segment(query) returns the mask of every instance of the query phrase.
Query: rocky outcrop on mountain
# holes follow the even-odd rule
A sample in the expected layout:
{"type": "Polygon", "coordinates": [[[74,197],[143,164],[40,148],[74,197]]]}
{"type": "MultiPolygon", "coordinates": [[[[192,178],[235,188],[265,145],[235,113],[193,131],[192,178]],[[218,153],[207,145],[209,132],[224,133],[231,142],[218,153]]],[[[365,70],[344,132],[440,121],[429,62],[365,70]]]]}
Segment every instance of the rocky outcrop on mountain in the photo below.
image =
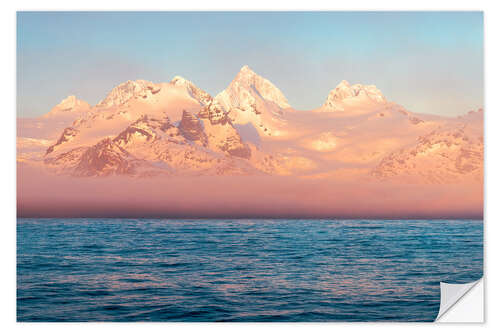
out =
{"type": "Polygon", "coordinates": [[[142,80],[130,81],[130,80],[123,83],[112,89],[110,93],[103,100],[97,104],[97,107],[109,107],[122,105],[128,101],[133,98],[139,98],[146,99],[157,93],[161,90],[161,86],[148,81],[142,80]]]}
{"type": "Polygon", "coordinates": [[[212,101],[206,106],[197,114],[200,119],[208,119],[212,125],[220,124],[224,125],[231,122],[230,117],[229,119],[228,114],[217,101],[212,101]]]}
{"type": "Polygon", "coordinates": [[[135,173],[136,169],[140,162],[130,155],[127,151],[120,147],[109,138],[107,138],[100,141],[100,142],[84,151],[79,160],[72,173],[77,176],[106,176],[114,174],[122,175],[127,174],[131,175],[135,173]]]}
{"type": "Polygon", "coordinates": [[[143,115],[124,130],[113,139],[115,143],[122,147],[126,147],[131,143],[138,140],[143,141],[152,141],[161,138],[157,131],[165,132],[174,127],[166,116],[164,119],[157,119],[153,117],[147,115],[143,115]]]}
{"type": "Polygon", "coordinates": [[[189,112],[184,110],[181,121],[178,127],[181,134],[187,139],[194,142],[197,142],[204,146],[207,146],[208,142],[207,136],[204,129],[203,125],[200,121],[196,116],[189,112]]]}
{"type": "Polygon", "coordinates": [[[176,126],[169,121],[168,117],[158,118],[147,115],[142,115],[113,138],[106,138],[91,146],[84,146],[75,148],[57,155],[53,154],[46,157],[45,161],[47,165],[64,173],[80,176],[140,175],[163,174],[243,174],[260,172],[244,160],[250,158],[250,150],[248,145],[244,144],[229,119],[219,117],[220,110],[211,109],[202,111],[203,119],[185,110],[181,122],[176,126]]]}
{"type": "Polygon", "coordinates": [[[241,140],[229,121],[217,121],[213,126],[210,122],[209,117],[202,119],[189,112],[185,111],[182,119],[177,127],[170,123],[167,119],[159,120],[144,116],[131,125],[113,140],[135,157],[152,163],[172,174],[244,174],[258,172],[246,161],[235,157],[243,157],[247,156],[246,150],[247,146],[241,143],[241,140]],[[226,135],[228,130],[233,136],[226,135]]]}
{"type": "Polygon", "coordinates": [[[452,127],[440,128],[424,136],[419,137],[414,145],[392,153],[385,157],[371,173],[379,179],[387,179],[399,177],[407,177],[417,182],[432,183],[452,183],[467,180],[481,181],[483,176],[483,166],[484,148],[482,135],[462,123],[452,127]]]}
{"type": "Polygon", "coordinates": [[[198,116],[202,120],[204,131],[207,136],[209,146],[213,149],[222,151],[234,156],[248,159],[251,155],[251,151],[247,144],[243,143],[241,137],[236,129],[233,125],[228,115],[220,105],[215,101],[214,101],[199,111],[198,116]]]}
{"type": "Polygon", "coordinates": [[[386,100],[381,91],[377,89],[374,85],[365,85],[357,84],[351,85],[345,79],[338,84],[336,88],[331,91],[330,92],[323,106],[324,109],[334,111],[340,111],[345,110],[341,102],[351,99],[357,99],[363,101],[363,100],[375,103],[386,103],[386,100]]]}
{"type": "Polygon", "coordinates": [[[87,151],[88,147],[79,147],[58,155],[54,157],[46,157],[44,161],[45,164],[55,169],[57,173],[68,173],[72,174],[74,169],[80,161],[83,154],[87,151]]]}
{"type": "Polygon", "coordinates": [[[385,109],[380,109],[381,113],[378,113],[378,116],[384,117],[386,114],[386,110],[392,110],[407,117],[408,121],[413,125],[417,125],[421,123],[424,123],[425,121],[414,114],[408,111],[401,106],[396,104],[391,104],[387,103],[384,108],[385,109]]]}
{"type": "Polygon", "coordinates": [[[417,125],[424,122],[425,121],[417,117],[413,116],[409,116],[408,118],[411,124],[412,123],[413,125],[417,125]]]}
{"type": "Polygon", "coordinates": [[[251,151],[248,145],[243,143],[237,134],[228,137],[218,145],[218,148],[223,151],[224,151],[233,156],[248,159],[251,155],[251,151]]]}
{"type": "Polygon", "coordinates": [[[120,175],[134,175],[138,166],[145,164],[145,161],[139,161],[109,138],[105,138],[92,147],[79,147],[60,154],[54,157],[48,157],[43,162],[50,168],[54,169],[58,173],[63,173],[70,174],[74,176],[85,177],[99,176],[120,175]]]}
{"type": "Polygon", "coordinates": [[[53,152],[59,146],[66,142],[70,142],[77,135],[79,131],[73,127],[69,127],[65,129],[64,130],[60,137],[54,145],[52,145],[47,149],[46,154],[47,155],[53,152]]]}

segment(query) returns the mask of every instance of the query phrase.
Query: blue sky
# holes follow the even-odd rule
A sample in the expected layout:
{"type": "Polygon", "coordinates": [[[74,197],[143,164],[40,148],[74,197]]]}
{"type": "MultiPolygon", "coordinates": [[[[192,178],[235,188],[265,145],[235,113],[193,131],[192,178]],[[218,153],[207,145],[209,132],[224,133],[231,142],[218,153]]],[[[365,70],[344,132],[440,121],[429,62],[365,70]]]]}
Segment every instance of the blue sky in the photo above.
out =
{"type": "Polygon", "coordinates": [[[47,112],[62,99],[72,94],[94,105],[115,86],[127,80],[143,79],[155,82],[168,82],[176,75],[181,75],[213,95],[224,89],[245,64],[280,88],[294,108],[304,110],[316,108],[323,103],[329,91],[344,79],[352,83],[375,84],[389,100],[397,102],[411,111],[455,116],[483,106],[483,16],[480,12],[189,12],[19,12],[17,19],[17,95],[18,115],[25,117],[37,116],[47,112]]]}

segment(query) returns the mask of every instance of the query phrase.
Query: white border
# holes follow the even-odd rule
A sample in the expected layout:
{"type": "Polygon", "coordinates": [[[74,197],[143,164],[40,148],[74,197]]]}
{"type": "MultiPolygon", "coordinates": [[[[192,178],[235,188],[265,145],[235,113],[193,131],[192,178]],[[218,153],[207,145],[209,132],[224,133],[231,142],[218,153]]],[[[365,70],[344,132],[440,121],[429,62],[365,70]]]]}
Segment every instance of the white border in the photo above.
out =
{"type": "Polygon", "coordinates": [[[42,2],[33,0],[24,0],[13,2],[3,1],[0,13],[2,52],[0,51],[2,71],[1,89],[2,93],[2,115],[0,128],[2,155],[1,171],[2,179],[1,201],[2,227],[0,243],[2,247],[1,302],[0,314],[3,331],[8,332],[15,330],[25,331],[84,332],[90,330],[105,331],[134,332],[138,330],[159,331],[170,329],[185,331],[213,330],[219,332],[251,332],[255,330],[285,330],[289,332],[302,332],[306,330],[329,331],[340,329],[362,329],[378,332],[398,332],[402,330],[410,332],[417,330],[448,330],[469,332],[481,328],[499,327],[498,313],[498,282],[492,283],[488,281],[500,281],[498,277],[499,265],[490,265],[488,258],[498,252],[500,215],[498,211],[500,166],[498,154],[500,147],[500,127],[499,87],[498,80],[500,76],[498,60],[500,57],[498,35],[500,31],[500,17],[497,5],[498,1],[462,1],[458,0],[450,1],[428,0],[411,1],[383,0],[374,1],[364,0],[335,2],[311,0],[305,1],[289,0],[284,4],[267,0],[256,0],[238,3],[227,0],[195,1],[184,0],[179,2],[123,0],[112,2],[94,0],[80,1],[46,0],[42,2]],[[168,323],[110,324],[15,324],[15,298],[16,286],[15,263],[16,256],[15,225],[16,190],[15,173],[15,118],[16,70],[15,61],[16,37],[16,10],[195,10],[485,10],[485,119],[486,160],[485,205],[485,259],[486,325],[434,324],[386,324],[382,323],[358,324],[339,323],[251,324],[175,324],[168,323]]]}

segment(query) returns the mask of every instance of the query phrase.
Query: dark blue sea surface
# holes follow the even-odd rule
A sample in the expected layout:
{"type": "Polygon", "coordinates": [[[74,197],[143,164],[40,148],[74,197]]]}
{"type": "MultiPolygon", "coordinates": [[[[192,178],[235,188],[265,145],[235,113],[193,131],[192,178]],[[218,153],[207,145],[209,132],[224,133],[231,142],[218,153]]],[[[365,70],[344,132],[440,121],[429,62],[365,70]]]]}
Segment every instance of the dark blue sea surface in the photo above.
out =
{"type": "Polygon", "coordinates": [[[483,222],[478,220],[203,220],[120,219],[17,219],[17,321],[433,321],[438,314],[440,297],[439,282],[464,283],[480,279],[483,271],[483,222]]]}

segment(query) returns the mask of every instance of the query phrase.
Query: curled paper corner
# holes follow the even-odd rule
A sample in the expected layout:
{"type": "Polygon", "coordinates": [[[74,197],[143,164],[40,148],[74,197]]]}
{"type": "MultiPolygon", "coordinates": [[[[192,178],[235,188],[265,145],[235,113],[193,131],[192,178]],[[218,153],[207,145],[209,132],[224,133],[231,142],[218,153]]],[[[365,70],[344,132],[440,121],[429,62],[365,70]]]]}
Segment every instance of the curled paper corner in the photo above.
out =
{"type": "Polygon", "coordinates": [[[484,321],[484,285],[483,278],[470,283],[462,284],[452,284],[441,282],[440,285],[441,296],[440,303],[440,310],[434,322],[458,322],[481,323],[484,321]]]}

